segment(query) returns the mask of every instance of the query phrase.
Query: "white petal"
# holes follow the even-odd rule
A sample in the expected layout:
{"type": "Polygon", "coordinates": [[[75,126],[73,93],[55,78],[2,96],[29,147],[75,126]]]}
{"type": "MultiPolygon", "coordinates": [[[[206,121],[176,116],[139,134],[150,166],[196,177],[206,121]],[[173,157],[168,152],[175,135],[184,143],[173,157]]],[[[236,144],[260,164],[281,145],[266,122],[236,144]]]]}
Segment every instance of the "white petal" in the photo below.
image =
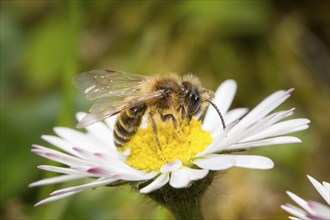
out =
{"type": "MultiPolygon", "coordinates": [[[[117,151],[114,145],[113,133],[113,129],[112,129],[104,124],[103,122],[97,122],[99,123],[92,124],[92,125],[85,128],[90,134],[94,135],[94,136],[105,144],[105,149],[108,153],[109,150],[113,152],[115,152],[117,151]]],[[[77,116],[78,121],[79,121],[87,114],[85,113],[78,113],[77,116]]]]}
{"type": "Polygon", "coordinates": [[[232,130],[239,126],[240,121],[233,123],[233,126],[229,125],[226,129],[220,136],[215,138],[213,141],[202,153],[198,154],[199,155],[205,154],[206,153],[210,153],[226,151],[230,146],[238,142],[244,137],[248,134],[255,124],[250,126],[248,129],[236,131],[237,132],[232,133],[232,130]]]}
{"type": "Polygon", "coordinates": [[[73,155],[77,156],[77,153],[72,149],[73,145],[62,139],[58,137],[49,135],[43,135],[40,137],[46,141],[59,148],[73,155]]]}
{"type": "Polygon", "coordinates": [[[227,112],[224,116],[226,123],[226,125],[228,125],[239,119],[245,115],[248,111],[248,109],[246,108],[235,108],[237,109],[233,109],[227,112]]]}
{"type": "Polygon", "coordinates": [[[308,124],[311,121],[307,119],[291,119],[293,120],[289,120],[282,122],[277,123],[260,132],[255,135],[251,136],[244,140],[248,141],[266,138],[268,137],[277,136],[294,132],[306,129],[309,127],[308,124]]]}
{"type": "Polygon", "coordinates": [[[208,170],[200,169],[194,169],[186,167],[182,168],[185,169],[187,172],[190,180],[193,181],[198,180],[203,178],[207,175],[209,171],[208,170]]]}
{"type": "Polygon", "coordinates": [[[91,168],[87,168],[86,172],[87,172],[95,176],[100,177],[113,177],[117,175],[115,173],[110,171],[110,170],[106,168],[108,167],[93,167],[91,168]]]}
{"type": "Polygon", "coordinates": [[[293,90],[291,89],[287,91],[278,91],[269,96],[265,99],[258,105],[245,116],[241,121],[238,126],[235,127],[232,132],[236,131],[263,118],[266,115],[273,110],[282,103],[288,98],[289,98],[291,93],[293,90]]]}
{"type": "Polygon", "coordinates": [[[51,193],[51,195],[55,195],[64,194],[66,193],[80,191],[95,187],[107,185],[112,183],[118,180],[119,179],[107,178],[105,179],[99,179],[93,182],[85,184],[72,187],[65,188],[60,190],[57,190],[51,193]]]}
{"type": "Polygon", "coordinates": [[[78,172],[77,171],[70,168],[59,167],[55,166],[45,165],[39,165],[38,168],[40,169],[49,171],[54,172],[65,174],[82,174],[78,172]]]}
{"type": "Polygon", "coordinates": [[[182,188],[189,187],[191,182],[197,180],[204,178],[208,173],[208,170],[194,169],[186,167],[182,167],[182,168],[171,173],[170,185],[175,188],[182,188]]]}
{"type": "Polygon", "coordinates": [[[71,192],[64,194],[53,196],[50,197],[41,201],[34,205],[34,206],[38,206],[46,204],[60,199],[73,195],[79,192],[79,191],[75,192],[71,192]]]}
{"type": "MultiPolygon", "coordinates": [[[[237,85],[235,81],[233,80],[226,80],[220,85],[215,94],[215,97],[213,101],[223,115],[227,112],[231,104],[233,99],[236,92],[237,85]]],[[[206,130],[211,131],[218,127],[219,123],[221,123],[218,115],[214,108],[213,109],[210,105],[206,113],[203,124],[203,130],[206,130]],[[217,118],[219,120],[214,120],[217,118]]]]}
{"type": "Polygon", "coordinates": [[[281,205],[281,208],[287,212],[301,219],[307,219],[306,212],[301,209],[294,206],[290,204],[285,204],[287,205],[281,205]]]}
{"type": "MultiPolygon", "coordinates": [[[[103,167],[106,167],[109,171],[109,172],[121,174],[131,174],[135,176],[137,175],[142,177],[146,174],[145,173],[130,166],[124,161],[121,160],[110,155],[103,153],[94,153],[95,156],[103,162],[97,164],[103,167]]],[[[90,167],[94,167],[96,166],[92,164],[90,167]]]]}
{"type": "Polygon", "coordinates": [[[197,154],[197,157],[203,156],[207,154],[215,152],[220,151],[226,147],[226,145],[222,143],[230,142],[228,141],[232,140],[232,137],[228,137],[227,135],[232,128],[237,125],[238,121],[236,121],[231,124],[227,126],[223,132],[221,132],[219,136],[215,137],[214,138],[211,144],[203,151],[197,154]]]}
{"type": "Polygon", "coordinates": [[[101,166],[103,165],[97,166],[90,166],[86,172],[102,177],[111,177],[123,180],[133,181],[137,181],[149,179],[153,178],[159,173],[155,172],[149,172],[147,173],[136,169],[126,164],[121,161],[117,160],[113,159],[115,160],[110,161],[109,160],[107,165],[101,166]]]}
{"type": "Polygon", "coordinates": [[[234,166],[235,164],[234,155],[207,155],[206,157],[198,159],[196,159],[193,163],[199,167],[204,169],[211,170],[223,170],[228,169],[234,166]]]}
{"type": "Polygon", "coordinates": [[[114,130],[114,126],[116,121],[118,117],[118,115],[115,115],[110,117],[106,119],[105,120],[106,124],[113,130],[114,130]]]}
{"type": "Polygon", "coordinates": [[[266,157],[259,156],[243,155],[235,155],[235,166],[238,167],[248,168],[255,169],[270,169],[274,167],[274,164],[272,160],[266,157]]]}
{"type": "Polygon", "coordinates": [[[45,185],[60,183],[69,181],[79,179],[86,177],[85,175],[60,175],[62,176],[58,176],[44,179],[34,182],[30,184],[29,183],[29,187],[33,187],[45,185]]]}
{"type": "Polygon", "coordinates": [[[314,211],[311,214],[317,217],[316,219],[330,219],[330,209],[329,207],[318,202],[313,201],[309,201],[308,203],[309,207],[314,211]]]}
{"type": "MultiPolygon", "coordinates": [[[[228,114],[224,116],[224,118],[226,125],[227,128],[230,126],[236,125],[239,121],[239,120],[248,110],[244,108],[245,109],[241,108],[243,109],[234,109],[229,112],[228,113],[228,114]]],[[[220,135],[223,131],[223,128],[221,123],[219,122],[218,126],[211,131],[211,134],[213,138],[215,138],[220,135]]],[[[227,130],[228,132],[228,129],[226,129],[227,130]]]]}
{"type": "MultiPolygon", "coordinates": [[[[263,118],[248,125],[246,128],[242,127],[242,130],[247,130],[249,131],[244,134],[246,135],[239,138],[242,140],[249,140],[252,135],[252,137],[262,132],[270,127],[275,123],[287,117],[291,114],[294,109],[290,109],[290,110],[278,112],[268,115],[263,118]]],[[[238,132],[240,132],[240,130],[235,131],[238,132]]]]}
{"type": "Polygon", "coordinates": [[[157,172],[153,172],[145,173],[140,171],[140,172],[123,172],[118,174],[118,177],[123,180],[132,181],[137,181],[148,180],[154,178],[158,174],[157,172]]]}
{"type": "Polygon", "coordinates": [[[223,82],[216,91],[215,94],[214,103],[219,106],[219,108],[224,115],[228,110],[232,102],[235,95],[237,89],[237,85],[235,81],[233,80],[227,80],[223,82]]]}
{"type": "MultiPolygon", "coordinates": [[[[102,165],[106,163],[99,157],[97,153],[92,152],[89,150],[78,147],[74,147],[73,150],[78,154],[80,158],[82,158],[86,161],[88,161],[93,164],[98,164],[102,165]]],[[[116,158],[114,156],[112,160],[119,160],[116,158]]]]}
{"type": "Polygon", "coordinates": [[[184,188],[189,186],[190,180],[187,170],[183,169],[179,169],[171,173],[170,184],[172,187],[177,188],[184,188]]]}
{"type": "Polygon", "coordinates": [[[92,149],[96,151],[102,151],[105,150],[101,147],[100,146],[100,141],[97,140],[90,137],[85,134],[69,128],[61,127],[55,127],[54,130],[56,134],[74,146],[79,146],[77,147],[88,149],[92,149]]]}
{"type": "Polygon", "coordinates": [[[177,170],[182,166],[182,162],[180,160],[176,160],[170,163],[168,163],[161,167],[160,171],[161,173],[172,172],[177,170]]]}
{"type": "MultiPolygon", "coordinates": [[[[246,123],[246,126],[241,126],[242,122],[240,122],[229,132],[228,136],[232,137],[233,138],[227,140],[226,144],[224,144],[226,149],[226,147],[238,142],[244,141],[249,139],[249,137],[253,136],[266,129],[274,123],[286,117],[294,109],[286,111],[278,112],[277,112],[267,116],[257,121],[251,121],[251,123],[246,123]],[[237,127],[242,127],[238,130],[237,127]],[[230,140],[232,141],[227,141],[230,140]]],[[[242,121],[244,120],[243,118],[242,121]]]]}
{"type": "Polygon", "coordinates": [[[164,173],[162,174],[158,177],[151,183],[145,187],[140,190],[141,193],[149,193],[158,189],[165,185],[169,180],[169,173],[164,173]]]}
{"type": "Polygon", "coordinates": [[[142,118],[141,124],[140,127],[144,129],[146,129],[148,126],[148,118],[145,114],[142,118]]]}
{"type": "Polygon", "coordinates": [[[96,162],[101,161],[97,158],[99,157],[94,156],[96,155],[91,152],[87,150],[83,149],[79,147],[74,147],[73,150],[80,155],[80,157],[84,158],[86,161],[86,159],[90,161],[91,162],[96,162]]]}
{"type": "Polygon", "coordinates": [[[38,145],[34,145],[32,146],[37,149],[31,149],[32,152],[37,154],[48,159],[64,164],[70,166],[83,166],[89,164],[89,162],[85,161],[80,159],[63,153],[52,149],[46,148],[38,145]]]}
{"type": "Polygon", "coordinates": [[[302,220],[300,218],[289,216],[288,218],[291,220],[302,220]]]}
{"type": "Polygon", "coordinates": [[[329,192],[330,190],[330,183],[323,181],[322,183],[325,188],[326,188],[327,192],[329,192]]]}
{"type": "Polygon", "coordinates": [[[292,200],[294,201],[300,206],[308,212],[311,213],[313,213],[313,210],[309,207],[307,202],[298,196],[293,193],[292,193],[288,191],[287,192],[287,193],[292,200]]]}
{"type": "Polygon", "coordinates": [[[330,200],[329,187],[328,189],[323,185],[316,180],[312,177],[308,175],[307,176],[308,178],[315,188],[328,204],[330,205],[330,200]]]}
{"type": "Polygon", "coordinates": [[[233,145],[225,149],[228,150],[233,150],[250,148],[264,146],[276,145],[281,144],[300,143],[301,143],[301,140],[298,138],[290,136],[285,136],[281,137],[278,137],[266,139],[255,141],[239,143],[233,145]]]}
{"type": "MultiPolygon", "coordinates": [[[[322,183],[325,189],[325,191],[328,196],[328,198],[327,196],[328,200],[330,200],[329,196],[330,198],[330,184],[327,182],[323,181],[322,183]]],[[[330,202],[328,202],[328,205],[330,205],[330,202]]]]}
{"type": "Polygon", "coordinates": [[[109,166],[111,165],[113,161],[118,161],[123,164],[126,164],[127,167],[126,161],[126,157],[130,154],[124,155],[124,153],[128,153],[126,151],[124,152],[119,153],[116,155],[105,153],[98,152],[92,153],[104,164],[108,164],[109,166]]]}
{"type": "Polygon", "coordinates": [[[82,120],[87,114],[88,113],[83,112],[80,112],[76,113],[76,118],[78,122],[82,120]]]}

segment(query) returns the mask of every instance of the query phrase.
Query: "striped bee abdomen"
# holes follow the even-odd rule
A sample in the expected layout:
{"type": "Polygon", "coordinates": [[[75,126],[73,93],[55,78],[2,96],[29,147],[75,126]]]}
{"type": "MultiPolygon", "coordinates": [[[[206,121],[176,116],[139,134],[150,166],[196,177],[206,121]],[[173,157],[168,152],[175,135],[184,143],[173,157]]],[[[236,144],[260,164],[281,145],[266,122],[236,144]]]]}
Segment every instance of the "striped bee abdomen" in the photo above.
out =
{"type": "Polygon", "coordinates": [[[116,147],[121,147],[131,139],[132,137],[136,132],[141,123],[142,119],[142,117],[145,113],[147,108],[146,104],[143,104],[126,110],[120,113],[115,124],[114,131],[114,143],[116,147]]]}

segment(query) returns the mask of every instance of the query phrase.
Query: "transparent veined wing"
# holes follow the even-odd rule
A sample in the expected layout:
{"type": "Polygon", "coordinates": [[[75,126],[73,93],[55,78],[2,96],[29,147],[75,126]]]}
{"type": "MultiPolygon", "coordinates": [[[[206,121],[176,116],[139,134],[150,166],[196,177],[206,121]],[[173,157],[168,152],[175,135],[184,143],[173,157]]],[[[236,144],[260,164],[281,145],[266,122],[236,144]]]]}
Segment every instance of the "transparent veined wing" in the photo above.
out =
{"type": "Polygon", "coordinates": [[[158,90],[147,94],[136,94],[132,97],[128,97],[124,100],[117,99],[113,97],[104,97],[97,100],[96,101],[91,108],[88,114],[77,124],[77,128],[83,128],[105,119],[121,112],[127,109],[135,107],[145,103],[149,103],[157,100],[163,97],[163,90],[158,90]]]}
{"type": "Polygon", "coordinates": [[[127,96],[136,92],[139,85],[141,81],[145,80],[148,77],[143,75],[120,72],[112,70],[91,70],[93,71],[86,72],[79,75],[73,79],[73,82],[76,87],[85,93],[88,99],[93,100],[104,97],[111,96],[127,96]]]}

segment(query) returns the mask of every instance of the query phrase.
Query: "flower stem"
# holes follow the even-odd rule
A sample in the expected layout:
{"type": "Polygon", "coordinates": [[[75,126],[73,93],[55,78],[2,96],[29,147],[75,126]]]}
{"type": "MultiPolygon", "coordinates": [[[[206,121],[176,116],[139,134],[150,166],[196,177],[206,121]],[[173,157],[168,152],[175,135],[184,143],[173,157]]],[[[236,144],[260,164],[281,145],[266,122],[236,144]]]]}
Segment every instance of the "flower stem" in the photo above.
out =
{"type": "Polygon", "coordinates": [[[192,182],[191,186],[187,188],[176,189],[167,184],[167,185],[147,195],[149,197],[156,202],[171,211],[177,220],[203,220],[202,202],[202,198],[212,181],[215,175],[215,172],[210,172],[206,177],[200,180],[192,182]]]}
{"type": "Polygon", "coordinates": [[[201,196],[199,195],[192,196],[188,196],[189,192],[189,190],[185,189],[181,189],[179,190],[175,190],[178,192],[175,192],[174,196],[167,199],[169,200],[164,204],[163,204],[167,209],[171,211],[177,220],[189,220],[187,219],[195,220],[199,220],[204,219],[203,217],[203,213],[201,205],[201,196]]]}

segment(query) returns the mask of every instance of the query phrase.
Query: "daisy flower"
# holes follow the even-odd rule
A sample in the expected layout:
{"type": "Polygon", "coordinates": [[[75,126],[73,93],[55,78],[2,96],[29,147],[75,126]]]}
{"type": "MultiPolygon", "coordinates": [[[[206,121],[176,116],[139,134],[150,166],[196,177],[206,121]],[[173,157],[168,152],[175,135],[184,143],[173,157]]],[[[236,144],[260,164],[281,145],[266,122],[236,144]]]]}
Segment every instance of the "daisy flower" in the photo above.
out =
{"type": "MultiPolygon", "coordinates": [[[[196,198],[201,196],[211,182],[215,172],[237,167],[256,169],[271,169],[274,165],[271,159],[261,156],[234,154],[229,154],[255,147],[302,142],[297,137],[283,135],[302,130],[308,129],[309,119],[295,119],[283,120],[292,115],[295,109],[270,113],[288,98],[293,90],[277,91],[265,99],[250,112],[245,108],[229,109],[235,94],[237,86],[235,81],[227,80],[220,85],[215,94],[214,102],[219,108],[223,115],[227,128],[223,128],[215,110],[210,108],[206,112],[203,123],[197,119],[192,119],[190,123],[182,127],[182,132],[178,133],[171,123],[162,122],[157,124],[158,131],[161,148],[157,147],[152,129],[148,123],[144,123],[131,140],[123,147],[118,150],[113,143],[113,132],[116,115],[103,121],[89,126],[86,133],[68,128],[58,127],[54,129],[56,136],[42,135],[44,140],[57,147],[57,149],[49,148],[34,144],[32,152],[64,165],[64,167],[60,166],[40,165],[39,169],[60,173],[62,175],[35,182],[29,185],[32,187],[65,182],[80,179],[90,179],[88,183],[57,190],[51,193],[50,197],[38,202],[36,206],[54,201],[80,192],[84,190],[104,186],[113,186],[120,184],[128,183],[138,189],[140,193],[150,195],[154,200],[172,210],[169,199],[185,200],[183,195],[175,196],[177,192],[186,192],[186,196],[196,198]],[[170,195],[166,200],[165,194],[170,195]]],[[[84,113],[78,113],[77,117],[79,121],[84,117],[84,113]]],[[[195,210],[193,206],[187,210],[195,210]]]]}
{"type": "Polygon", "coordinates": [[[300,207],[297,207],[290,204],[282,205],[281,208],[285,210],[287,212],[291,214],[296,217],[294,217],[290,216],[289,219],[294,219],[313,220],[317,220],[330,219],[330,184],[327,182],[322,182],[322,184],[313,178],[311,176],[307,175],[308,178],[312,184],[318,192],[328,204],[328,206],[315,201],[306,201],[291,192],[287,191],[287,193],[291,199],[297,203],[300,207]]]}

